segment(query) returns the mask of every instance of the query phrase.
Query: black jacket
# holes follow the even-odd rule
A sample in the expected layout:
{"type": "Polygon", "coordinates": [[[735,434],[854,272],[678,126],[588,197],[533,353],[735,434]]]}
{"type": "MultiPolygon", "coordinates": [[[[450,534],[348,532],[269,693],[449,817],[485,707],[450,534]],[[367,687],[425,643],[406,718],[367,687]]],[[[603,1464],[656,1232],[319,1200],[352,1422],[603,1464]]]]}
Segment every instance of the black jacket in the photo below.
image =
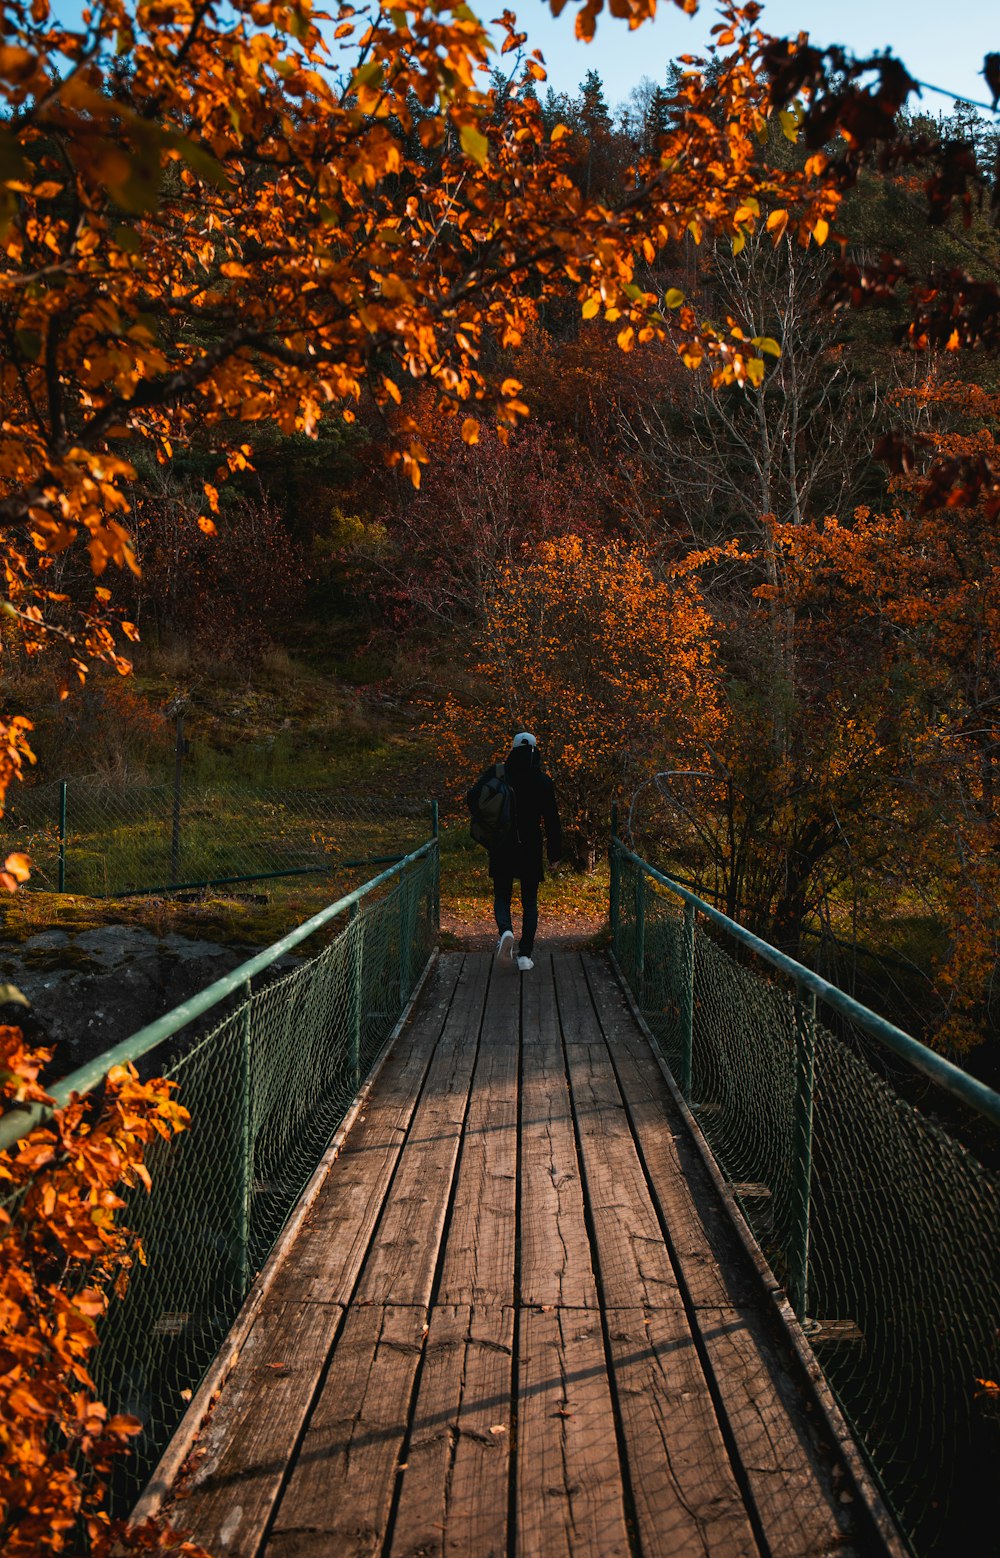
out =
{"type": "MultiPolygon", "coordinates": [[[[521,880],[540,881],[544,878],[542,829],[544,824],[548,858],[550,865],[560,858],[562,851],[561,829],[553,781],[543,772],[537,749],[524,745],[514,749],[504,761],[505,776],[514,793],[516,805],[517,839],[511,846],[491,851],[489,859],[490,876],[512,874],[521,880]]],[[[495,765],[491,765],[480,776],[467,795],[467,802],[473,810],[480,787],[495,774],[495,765]]]]}

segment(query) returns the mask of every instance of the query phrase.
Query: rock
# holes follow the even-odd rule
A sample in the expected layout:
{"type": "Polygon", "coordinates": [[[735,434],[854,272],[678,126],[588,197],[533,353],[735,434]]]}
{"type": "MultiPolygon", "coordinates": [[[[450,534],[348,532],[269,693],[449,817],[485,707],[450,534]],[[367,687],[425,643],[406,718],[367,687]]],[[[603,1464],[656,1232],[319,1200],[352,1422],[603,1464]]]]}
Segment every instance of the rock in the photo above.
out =
{"type": "MultiPolygon", "coordinates": [[[[32,1005],[32,1041],[46,1043],[57,1051],[46,1075],[49,1081],[79,1067],[185,1001],[251,957],[260,949],[248,946],[220,945],[171,932],[160,936],[138,926],[106,925],[75,934],[51,929],[0,952],[0,975],[21,990],[32,1005]]],[[[224,1007],[189,1025],[180,1039],[171,1041],[170,1052],[176,1055],[193,1037],[222,1018],[224,1007]]],[[[285,957],[258,979],[256,988],[298,965],[301,958],[285,957]]]]}

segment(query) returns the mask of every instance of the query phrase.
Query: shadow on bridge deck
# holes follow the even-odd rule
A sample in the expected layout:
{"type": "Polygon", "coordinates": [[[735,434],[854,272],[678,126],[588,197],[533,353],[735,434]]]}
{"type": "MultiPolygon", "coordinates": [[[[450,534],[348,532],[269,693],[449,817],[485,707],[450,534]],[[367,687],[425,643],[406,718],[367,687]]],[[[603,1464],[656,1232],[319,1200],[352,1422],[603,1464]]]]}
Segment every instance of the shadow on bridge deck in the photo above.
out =
{"type": "Polygon", "coordinates": [[[767,1555],[779,1558],[891,1552],[794,1363],[753,1268],[648,1044],[604,961],[561,953],[523,977],[480,954],[443,954],[283,1264],[173,1490],[170,1515],[218,1556],[456,1555],[464,1558],[767,1555]]]}

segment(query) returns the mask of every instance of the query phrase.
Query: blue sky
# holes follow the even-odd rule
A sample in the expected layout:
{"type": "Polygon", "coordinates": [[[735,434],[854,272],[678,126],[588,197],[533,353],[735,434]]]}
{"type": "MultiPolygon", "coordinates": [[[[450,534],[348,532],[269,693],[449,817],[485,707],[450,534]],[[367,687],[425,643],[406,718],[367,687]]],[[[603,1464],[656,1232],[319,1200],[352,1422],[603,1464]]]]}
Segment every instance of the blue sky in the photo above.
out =
{"type": "MultiPolygon", "coordinates": [[[[817,44],[843,43],[861,54],[890,46],[917,78],[972,98],[989,101],[989,94],[979,72],[986,52],[1000,52],[1000,5],[997,0],[826,0],[765,0],[762,26],[778,35],[806,30],[817,44]]],[[[591,45],[578,44],[573,35],[574,0],[570,0],[558,21],[553,19],[544,0],[509,0],[532,46],[543,49],[551,84],[559,91],[574,91],[589,68],[598,70],[605,82],[608,101],[617,104],[644,74],[660,81],[670,59],[680,53],[699,51],[717,17],[714,7],[704,2],[695,18],[686,17],[670,0],[660,0],[656,21],[633,32],[603,12],[599,18],[596,38],[591,45]]],[[[947,99],[925,95],[924,103],[930,110],[947,109],[947,99]]],[[[474,4],[480,15],[498,14],[474,4]]]]}

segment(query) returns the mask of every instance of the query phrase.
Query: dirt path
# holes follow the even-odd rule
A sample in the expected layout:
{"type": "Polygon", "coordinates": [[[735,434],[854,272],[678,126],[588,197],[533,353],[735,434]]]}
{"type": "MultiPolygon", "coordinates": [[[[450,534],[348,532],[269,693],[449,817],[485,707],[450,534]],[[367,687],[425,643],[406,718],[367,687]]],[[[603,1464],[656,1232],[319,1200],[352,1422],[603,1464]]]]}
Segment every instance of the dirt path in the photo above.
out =
{"type": "MultiPolygon", "coordinates": [[[[498,937],[492,914],[492,903],[484,897],[480,904],[464,899],[457,903],[442,902],[441,925],[443,946],[471,951],[487,951],[493,948],[498,937]]],[[[547,908],[543,902],[540,906],[539,928],[535,948],[549,952],[581,949],[593,942],[606,922],[591,910],[584,907],[577,911],[547,908]]],[[[519,927],[518,907],[515,901],[514,912],[515,934],[519,927]]]]}

